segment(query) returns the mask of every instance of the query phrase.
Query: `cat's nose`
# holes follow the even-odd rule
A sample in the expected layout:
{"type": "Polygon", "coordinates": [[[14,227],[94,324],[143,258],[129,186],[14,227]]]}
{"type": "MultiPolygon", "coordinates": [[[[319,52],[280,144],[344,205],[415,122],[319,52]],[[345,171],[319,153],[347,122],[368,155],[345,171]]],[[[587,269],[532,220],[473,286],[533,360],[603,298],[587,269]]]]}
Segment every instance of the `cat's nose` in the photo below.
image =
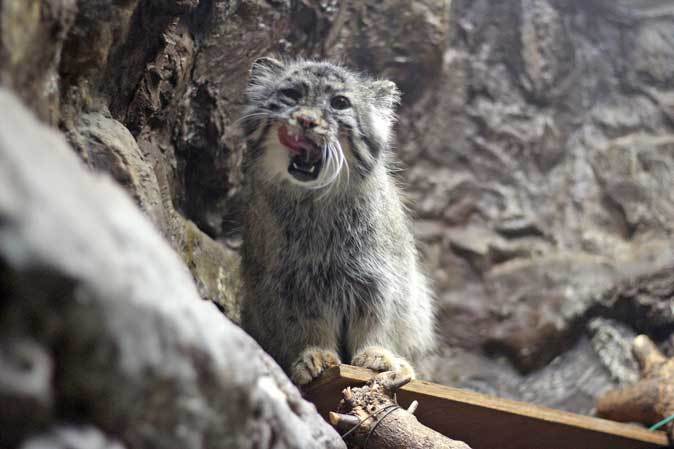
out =
{"type": "Polygon", "coordinates": [[[313,118],[306,116],[299,116],[296,118],[301,127],[308,129],[315,127],[317,123],[313,118]]]}
{"type": "Polygon", "coordinates": [[[298,123],[296,124],[306,130],[311,129],[319,125],[320,119],[319,114],[311,110],[305,110],[307,109],[297,111],[292,114],[292,118],[298,123]]]}

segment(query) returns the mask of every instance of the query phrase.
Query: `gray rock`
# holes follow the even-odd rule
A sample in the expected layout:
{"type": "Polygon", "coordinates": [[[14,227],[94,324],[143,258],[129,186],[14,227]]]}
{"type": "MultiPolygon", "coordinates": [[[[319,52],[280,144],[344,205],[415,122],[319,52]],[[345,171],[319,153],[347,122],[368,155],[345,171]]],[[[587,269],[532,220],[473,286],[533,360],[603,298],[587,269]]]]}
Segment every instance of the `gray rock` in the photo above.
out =
{"type": "Polygon", "coordinates": [[[215,302],[229,318],[237,322],[239,318],[238,277],[239,258],[237,254],[214,241],[176,211],[171,197],[166,192],[166,186],[160,182],[152,165],[127,128],[107,114],[97,113],[87,113],[80,116],[78,123],[69,134],[69,139],[91,168],[110,174],[126,190],[181,256],[192,274],[201,297],[215,302]]]}
{"type": "Polygon", "coordinates": [[[61,93],[59,84],[60,78],[60,65],[62,61],[64,43],[74,24],[78,9],[78,0],[48,0],[36,2],[27,2],[23,0],[4,0],[0,6],[0,84],[12,88],[31,108],[43,120],[54,123],[59,120],[61,93]]]}
{"type": "MultiPolygon", "coordinates": [[[[230,318],[238,321],[238,255],[217,243],[176,210],[176,206],[185,210],[198,210],[213,215],[212,206],[223,212],[223,202],[210,195],[197,205],[196,195],[187,191],[188,179],[207,179],[191,167],[190,156],[184,152],[179,164],[171,142],[195,55],[193,30],[200,29],[212,14],[204,4],[199,10],[197,0],[145,1],[135,0],[120,2],[108,0],[85,1],[71,0],[25,2],[21,0],[7,0],[0,5],[0,84],[11,88],[45,121],[65,129],[72,145],[91,167],[109,173],[128,190],[189,267],[202,297],[217,303],[230,318]]],[[[207,166],[211,169],[210,185],[222,185],[221,193],[226,196],[225,188],[234,184],[222,181],[231,172],[235,174],[234,161],[215,174],[213,159],[207,159],[207,166]]],[[[224,24],[232,8],[221,8],[229,2],[218,2],[218,16],[213,18],[213,24],[224,24]]],[[[202,149],[220,148],[210,141],[202,145],[195,154],[206,154],[202,149]]],[[[196,114],[205,105],[201,102],[184,114],[196,114]]],[[[202,217],[195,213],[192,218],[202,217]]]]}
{"type": "MultiPolygon", "coordinates": [[[[89,174],[60,134],[39,124],[9,92],[0,89],[0,289],[3,299],[0,316],[0,353],[5,358],[23,358],[16,368],[4,365],[0,373],[1,409],[30,402],[47,409],[44,425],[72,420],[88,424],[128,447],[197,448],[271,447],[296,448],[344,448],[338,435],[301,396],[278,367],[253,340],[216,310],[212,303],[201,301],[188,269],[128,197],[109,177],[89,174]],[[12,370],[24,369],[24,380],[18,383],[12,370]]],[[[14,445],[31,434],[3,434],[2,445],[14,445]]],[[[27,447],[39,447],[40,440],[26,443],[27,447]]],[[[8,423],[5,414],[0,419],[3,429],[8,423]]]]}
{"type": "Polygon", "coordinates": [[[51,384],[54,372],[53,362],[45,347],[35,341],[25,337],[14,337],[8,336],[0,347],[0,416],[0,420],[3,430],[0,441],[18,441],[25,435],[39,430],[51,420],[54,397],[51,384]]]}
{"type": "Polygon", "coordinates": [[[21,445],[21,449],[124,449],[124,446],[107,438],[98,430],[92,427],[58,427],[43,435],[32,437],[21,445]]]}
{"type": "MultiPolygon", "coordinates": [[[[635,330],[664,339],[674,327],[671,311],[674,298],[670,290],[674,212],[670,186],[674,179],[671,139],[674,134],[670,94],[674,89],[668,56],[674,49],[674,18],[665,2],[567,2],[546,0],[511,2],[466,1],[451,1],[449,43],[444,47],[444,62],[424,84],[424,93],[406,102],[400,118],[399,149],[408,166],[407,175],[414,207],[421,224],[419,238],[438,293],[440,328],[446,343],[480,354],[505,355],[522,373],[530,373],[533,388],[535,372],[575,347],[594,317],[612,318],[635,330]],[[654,276],[662,282],[657,294],[648,295],[654,276]]],[[[391,60],[399,49],[383,50],[391,60]]],[[[578,387],[568,384],[569,395],[578,387]]]]}

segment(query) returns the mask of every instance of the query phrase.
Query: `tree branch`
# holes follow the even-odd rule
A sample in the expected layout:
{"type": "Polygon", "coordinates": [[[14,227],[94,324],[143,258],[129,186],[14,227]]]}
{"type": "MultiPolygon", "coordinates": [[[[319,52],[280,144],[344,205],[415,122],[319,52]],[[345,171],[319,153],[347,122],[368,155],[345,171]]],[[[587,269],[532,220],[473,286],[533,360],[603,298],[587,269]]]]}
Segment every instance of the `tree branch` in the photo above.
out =
{"type": "Polygon", "coordinates": [[[413,414],[418,404],[415,400],[407,410],[399,407],[394,398],[396,390],[408,383],[411,379],[397,377],[394,372],[386,372],[378,375],[365,386],[357,388],[347,388],[342,392],[343,398],[340,403],[338,413],[330,412],[330,421],[345,437],[346,442],[351,449],[391,449],[395,448],[418,449],[471,449],[465,443],[451,439],[421,424],[413,414]]]}

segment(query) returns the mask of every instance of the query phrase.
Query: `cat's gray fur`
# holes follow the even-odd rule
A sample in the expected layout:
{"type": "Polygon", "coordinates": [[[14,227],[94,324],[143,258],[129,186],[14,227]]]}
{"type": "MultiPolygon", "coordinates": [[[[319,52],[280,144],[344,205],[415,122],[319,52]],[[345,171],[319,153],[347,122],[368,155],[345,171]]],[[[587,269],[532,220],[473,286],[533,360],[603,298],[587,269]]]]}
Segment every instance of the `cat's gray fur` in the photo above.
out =
{"type": "Polygon", "coordinates": [[[244,162],[246,206],[242,255],[243,294],[242,325],[300,385],[309,382],[329,366],[342,361],[380,370],[401,370],[413,375],[413,370],[405,359],[411,359],[432,347],[434,334],[432,301],[425,277],[420,271],[410,223],[401,200],[401,193],[391,172],[394,158],[390,143],[395,107],[399,100],[399,92],[392,82],[368,78],[327,62],[299,61],[283,62],[264,57],[253,65],[247,95],[247,107],[241,120],[248,147],[244,162]],[[312,114],[315,126],[303,131],[305,136],[323,148],[323,169],[316,181],[301,183],[288,174],[291,155],[279,142],[278,127],[295,125],[297,114],[312,114]],[[331,104],[338,93],[350,100],[350,108],[334,109],[331,104]]]}

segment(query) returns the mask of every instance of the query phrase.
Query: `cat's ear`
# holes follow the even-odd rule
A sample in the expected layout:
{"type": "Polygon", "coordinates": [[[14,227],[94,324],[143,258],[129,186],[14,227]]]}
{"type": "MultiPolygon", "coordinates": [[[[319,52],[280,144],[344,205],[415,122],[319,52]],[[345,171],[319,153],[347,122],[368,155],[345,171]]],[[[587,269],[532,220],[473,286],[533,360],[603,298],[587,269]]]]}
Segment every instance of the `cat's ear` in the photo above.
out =
{"type": "Polygon", "coordinates": [[[394,109],[400,103],[401,97],[401,93],[397,86],[393,81],[387,80],[376,80],[371,82],[370,88],[371,88],[374,98],[378,105],[390,109],[394,109]]]}
{"type": "Polygon", "coordinates": [[[254,61],[250,69],[250,80],[252,84],[254,81],[266,77],[280,74],[285,68],[284,63],[276,58],[270,57],[261,57],[254,61]]]}

